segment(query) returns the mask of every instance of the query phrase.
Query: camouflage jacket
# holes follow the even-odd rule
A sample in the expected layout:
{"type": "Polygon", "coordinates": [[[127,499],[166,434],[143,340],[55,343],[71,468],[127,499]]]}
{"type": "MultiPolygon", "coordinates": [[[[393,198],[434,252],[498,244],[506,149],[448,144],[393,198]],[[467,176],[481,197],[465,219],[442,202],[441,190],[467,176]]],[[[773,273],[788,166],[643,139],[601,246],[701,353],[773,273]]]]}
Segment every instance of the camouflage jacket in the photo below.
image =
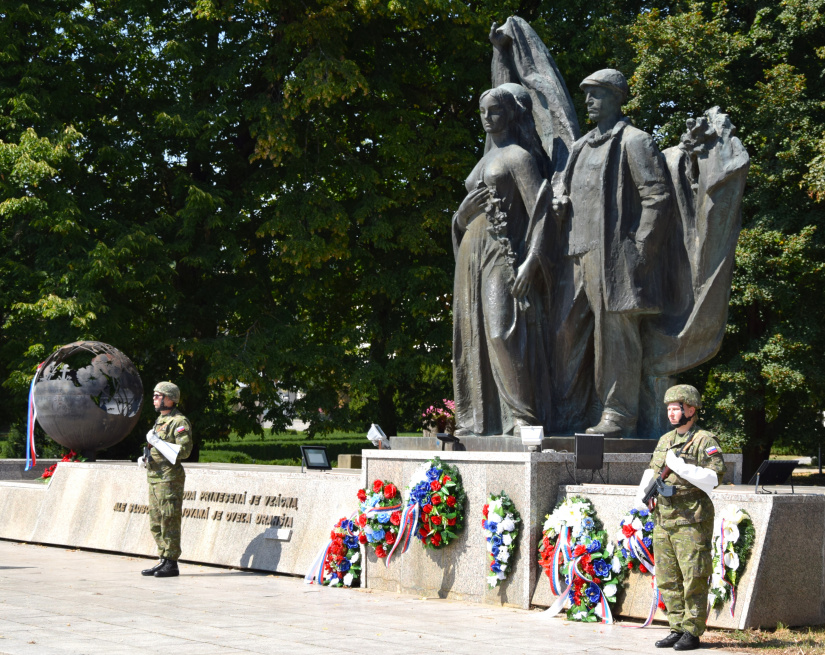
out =
{"type": "Polygon", "coordinates": [[[168,481],[184,477],[185,475],[181,460],[189,456],[193,447],[192,432],[190,422],[177,408],[173,408],[169,414],[158,416],[153,428],[157,435],[165,441],[177,444],[181,446],[175,465],[170,464],[156,448],[150,447],[150,458],[147,463],[147,477],[150,482],[168,481]]]}
{"type": "MultiPolygon", "coordinates": [[[[682,457],[686,463],[714,470],[720,483],[726,470],[719,444],[711,433],[694,426],[683,435],[679,435],[675,429],[661,437],[653,454],[649,467],[658,476],[663,468],[668,450],[673,450],[676,456],[686,443],[691,442],[682,457]]],[[[656,517],[659,524],[664,528],[697,523],[714,518],[714,510],[712,502],[704,492],[683,478],[672,472],[664,479],[666,483],[675,486],[675,493],[671,498],[657,497],[656,517]]]]}

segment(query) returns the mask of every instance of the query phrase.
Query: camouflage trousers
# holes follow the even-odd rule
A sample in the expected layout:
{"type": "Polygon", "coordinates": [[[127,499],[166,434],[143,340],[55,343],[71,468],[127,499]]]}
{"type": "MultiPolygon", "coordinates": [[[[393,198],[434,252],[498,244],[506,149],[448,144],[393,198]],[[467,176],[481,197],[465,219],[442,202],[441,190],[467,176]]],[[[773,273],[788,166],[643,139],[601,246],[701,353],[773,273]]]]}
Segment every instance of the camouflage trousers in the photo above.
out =
{"type": "Polygon", "coordinates": [[[185,478],[181,477],[168,481],[149,481],[149,512],[150,530],[156,542],[160,558],[177,561],[181,553],[181,528],[183,495],[185,478]]]}
{"type": "Polygon", "coordinates": [[[687,632],[698,637],[705,632],[707,619],[709,578],[712,568],[712,552],[713,518],[699,523],[663,528],[657,524],[654,529],[653,540],[657,583],[667,610],[667,616],[671,630],[677,632],[687,632]]]}

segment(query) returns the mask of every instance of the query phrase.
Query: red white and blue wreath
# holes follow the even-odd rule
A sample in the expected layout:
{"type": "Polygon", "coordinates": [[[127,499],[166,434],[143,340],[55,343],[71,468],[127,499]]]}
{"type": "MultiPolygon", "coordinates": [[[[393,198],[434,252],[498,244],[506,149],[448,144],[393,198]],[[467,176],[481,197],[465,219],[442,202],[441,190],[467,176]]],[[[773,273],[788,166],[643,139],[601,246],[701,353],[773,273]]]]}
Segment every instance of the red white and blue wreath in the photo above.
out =
{"type": "Polygon", "coordinates": [[[505,579],[512,568],[511,559],[515,551],[519,530],[518,525],[521,521],[520,515],[511,499],[503,491],[499,495],[491,494],[483,508],[483,515],[482,526],[486,536],[488,556],[488,568],[486,580],[491,589],[497,586],[505,579]]]}
{"type": "Polygon", "coordinates": [[[401,521],[402,500],[395,484],[377,479],[373,482],[370,490],[361,489],[356,493],[360,504],[358,515],[356,520],[360,528],[359,541],[372,547],[379,558],[385,558],[396,541],[401,521]]]}
{"type": "Polygon", "coordinates": [[[406,552],[413,537],[417,537],[426,548],[439,548],[448,545],[458,537],[464,525],[464,507],[466,496],[457,467],[450,465],[436,457],[423,464],[413,476],[406,492],[406,501],[398,537],[387,559],[388,564],[393,554],[406,552]]]}
{"type": "Polygon", "coordinates": [[[326,586],[343,587],[355,587],[359,585],[361,570],[361,559],[359,541],[357,536],[358,526],[349,519],[341,518],[335,525],[330,535],[330,540],[317,556],[305,578],[305,582],[310,583],[316,582],[326,586]]]}
{"type": "Polygon", "coordinates": [[[567,606],[567,618],[575,621],[613,623],[610,603],[615,603],[617,593],[623,574],[621,566],[612,567],[613,556],[612,545],[607,543],[607,532],[603,530],[590,501],[577,496],[573,496],[560,502],[552,514],[547,516],[539,549],[539,563],[550,580],[552,591],[558,598],[547,611],[548,616],[554,616],[567,606]]]}
{"type": "Polygon", "coordinates": [[[656,583],[655,574],[655,563],[652,534],[654,527],[654,522],[649,510],[632,508],[620,522],[619,529],[616,535],[616,540],[619,549],[617,555],[622,568],[628,572],[636,570],[643,574],[651,573],[652,598],[648,617],[640,627],[646,627],[651,624],[657,608],[666,611],[656,583]]]}

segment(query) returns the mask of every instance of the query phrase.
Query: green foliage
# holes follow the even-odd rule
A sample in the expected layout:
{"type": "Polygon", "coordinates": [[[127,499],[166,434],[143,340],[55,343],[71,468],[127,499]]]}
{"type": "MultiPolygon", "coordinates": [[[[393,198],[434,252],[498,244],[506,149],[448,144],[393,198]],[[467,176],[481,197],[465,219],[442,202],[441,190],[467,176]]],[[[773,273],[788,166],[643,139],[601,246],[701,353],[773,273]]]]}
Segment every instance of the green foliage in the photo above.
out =
{"type": "Polygon", "coordinates": [[[262,413],[281,430],[297,418],[310,422],[309,435],[343,429],[362,431],[373,421],[390,434],[418,428],[422,409],[451,395],[451,215],[463,195],[463,180],[483,150],[476,98],[489,84],[489,24],[516,13],[532,23],[555,56],[585,126],[579,79],[610,64],[632,75],[631,117],[665,146],[675,144],[684,121],[717,103],[730,113],[752,157],[728,335],[719,356],[691,375],[706,394],[710,421],[729,446],[748,448],[755,458],[776,439],[810,445],[822,432],[823,376],[815,358],[824,348],[819,298],[823,291],[821,205],[825,183],[825,126],[822,119],[823,0],[696,2],[573,0],[459,4],[437,0],[185,2],[51,0],[0,4],[0,381],[9,399],[0,409],[0,424],[19,422],[35,366],[58,346],[79,339],[98,339],[115,345],[134,360],[146,385],[146,411],[132,437],[102,456],[134,456],[153,417],[148,391],[158,379],[173,379],[183,390],[182,408],[193,422],[197,460],[201,443],[261,430],[262,413]]]}
{"type": "Polygon", "coordinates": [[[821,74],[825,33],[824,0],[790,0],[780,3],[749,0],[742,2],[693,2],[680,11],[643,13],[626,31],[629,48],[622,56],[626,70],[635,70],[631,80],[633,98],[627,107],[635,121],[655,134],[662,146],[675,145],[687,119],[716,104],[728,112],[752,158],[743,207],[743,228],[738,245],[727,333],[719,356],[684,377],[705,391],[706,424],[717,432],[727,450],[741,450],[745,456],[745,476],[768,455],[773,443],[792,444],[801,452],[810,451],[823,438],[822,411],[825,406],[825,376],[819,360],[825,347],[822,303],[810,302],[825,292],[825,237],[820,228],[824,212],[821,206],[825,81],[821,74]]]}

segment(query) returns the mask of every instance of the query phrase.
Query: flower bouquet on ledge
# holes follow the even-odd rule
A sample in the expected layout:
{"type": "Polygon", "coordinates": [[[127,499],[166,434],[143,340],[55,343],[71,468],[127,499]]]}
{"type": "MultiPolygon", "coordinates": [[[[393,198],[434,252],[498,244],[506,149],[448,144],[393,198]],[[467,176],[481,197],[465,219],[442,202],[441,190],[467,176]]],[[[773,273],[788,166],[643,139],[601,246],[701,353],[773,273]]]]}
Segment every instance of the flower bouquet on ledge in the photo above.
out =
{"type": "Polygon", "coordinates": [[[440,458],[436,457],[427,462],[414,476],[408,489],[408,508],[419,507],[420,511],[416,535],[426,548],[438,548],[448,545],[459,536],[464,524],[464,507],[466,496],[457,467],[444,463],[440,458]]]}
{"type": "Polygon", "coordinates": [[[621,565],[629,571],[637,570],[642,573],[652,572],[655,562],[653,555],[653,544],[652,535],[654,527],[653,519],[647,509],[638,510],[634,508],[621,520],[619,530],[616,534],[616,541],[620,549],[618,555],[621,565]]]}
{"type": "MultiPolygon", "coordinates": [[[[84,462],[88,459],[79,455],[75,451],[71,450],[68,454],[63,453],[60,462],[84,462]]],[[[57,462],[45,468],[40,480],[47,481],[54,475],[54,473],[58,464],[57,462]]]]}
{"type": "Polygon", "coordinates": [[[390,551],[397,538],[401,519],[402,500],[396,486],[391,483],[380,480],[374,480],[370,490],[360,489],[357,494],[360,503],[358,515],[356,521],[361,530],[358,539],[361,544],[367,544],[372,547],[379,558],[385,558],[390,551]]]}
{"type": "Polygon", "coordinates": [[[422,413],[425,424],[425,432],[444,433],[453,434],[455,431],[455,402],[447,399],[443,399],[443,408],[432,405],[422,413]]]}

